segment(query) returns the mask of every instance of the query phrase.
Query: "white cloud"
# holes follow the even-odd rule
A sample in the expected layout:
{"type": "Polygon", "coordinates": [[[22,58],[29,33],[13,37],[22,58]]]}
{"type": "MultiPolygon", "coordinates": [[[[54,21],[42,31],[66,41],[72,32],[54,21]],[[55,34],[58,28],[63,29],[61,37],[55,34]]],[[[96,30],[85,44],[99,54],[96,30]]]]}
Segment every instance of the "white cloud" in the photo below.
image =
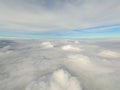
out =
{"type": "Polygon", "coordinates": [[[49,81],[44,80],[44,79],[49,78],[46,76],[45,78],[45,75],[43,80],[42,81],[41,79],[38,81],[34,82],[29,85],[28,86],[26,89],[27,90],[82,90],[82,87],[81,87],[79,82],[75,77],[71,76],[68,72],[63,70],[64,69],[61,69],[56,71],[50,76],[49,77],[50,77],[49,80],[49,81]]]}
{"type": "Polygon", "coordinates": [[[108,73],[113,71],[105,67],[100,67],[102,66],[96,65],[98,64],[93,61],[92,60],[90,57],[80,54],[71,54],[73,55],[69,55],[67,56],[67,60],[65,61],[67,66],[72,69],[76,71],[77,73],[81,73],[82,71],[83,74],[86,73],[84,74],[88,73],[97,74],[104,73],[108,73]],[[79,68],[79,69],[75,69],[78,68],[79,68]],[[81,71],[78,70],[80,69],[81,71]]]}
{"type": "Polygon", "coordinates": [[[86,65],[90,64],[90,62],[89,57],[82,55],[77,54],[75,55],[70,55],[68,56],[68,60],[74,63],[81,64],[82,65],[86,65]]]}
{"type": "Polygon", "coordinates": [[[77,47],[70,45],[65,45],[61,47],[62,50],[69,51],[82,51],[82,49],[81,49],[78,47],[77,47]]]}
{"type": "Polygon", "coordinates": [[[119,58],[120,56],[120,54],[114,51],[108,50],[104,50],[99,53],[98,54],[99,56],[107,58],[119,58]]]}
{"type": "Polygon", "coordinates": [[[41,45],[43,48],[53,48],[55,46],[50,42],[42,42],[41,45]]]}
{"type": "MultiPolygon", "coordinates": [[[[89,57],[84,55],[78,54],[72,54],[74,55],[69,55],[67,56],[67,60],[65,61],[69,66],[70,64],[70,69],[72,67],[74,69],[79,68],[83,71],[85,71],[90,72],[88,71],[92,72],[90,71],[96,71],[96,69],[90,69],[92,68],[96,68],[95,64],[92,62],[91,61],[89,57]]],[[[76,71],[80,72],[77,70],[76,70],[76,71]]]]}

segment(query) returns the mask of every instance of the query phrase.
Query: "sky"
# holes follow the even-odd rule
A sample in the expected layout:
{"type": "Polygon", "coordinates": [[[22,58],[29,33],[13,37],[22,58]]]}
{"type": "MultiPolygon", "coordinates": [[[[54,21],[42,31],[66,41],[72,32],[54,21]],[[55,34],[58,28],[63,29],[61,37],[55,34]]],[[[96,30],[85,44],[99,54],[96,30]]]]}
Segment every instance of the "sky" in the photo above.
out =
{"type": "Polygon", "coordinates": [[[120,0],[0,0],[0,37],[8,37],[29,38],[85,38],[114,37],[120,37],[120,10],[120,0]]]}

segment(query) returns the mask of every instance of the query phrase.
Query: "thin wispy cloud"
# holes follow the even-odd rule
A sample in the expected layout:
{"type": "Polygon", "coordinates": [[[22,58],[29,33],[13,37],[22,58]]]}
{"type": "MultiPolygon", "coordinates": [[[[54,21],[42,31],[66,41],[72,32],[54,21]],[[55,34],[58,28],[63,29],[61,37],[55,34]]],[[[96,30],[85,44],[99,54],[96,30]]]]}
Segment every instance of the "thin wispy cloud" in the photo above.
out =
{"type": "MultiPolygon", "coordinates": [[[[74,0],[30,0],[0,0],[0,30],[15,31],[25,31],[30,32],[28,31],[39,32],[46,32],[66,30],[82,29],[85,28],[94,27],[98,26],[118,24],[117,28],[118,27],[120,22],[120,17],[119,19],[120,14],[119,9],[120,11],[120,1],[118,0],[74,0]]],[[[98,31],[100,30],[102,29],[98,29],[98,31]]]]}

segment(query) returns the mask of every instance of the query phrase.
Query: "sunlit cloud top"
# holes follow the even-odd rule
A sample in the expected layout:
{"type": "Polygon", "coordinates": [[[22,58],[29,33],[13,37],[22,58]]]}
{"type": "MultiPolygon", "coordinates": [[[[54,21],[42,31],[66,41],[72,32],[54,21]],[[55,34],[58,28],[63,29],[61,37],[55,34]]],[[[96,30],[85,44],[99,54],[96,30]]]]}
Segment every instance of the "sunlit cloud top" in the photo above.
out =
{"type": "Polygon", "coordinates": [[[112,28],[120,28],[120,0],[0,0],[0,30],[3,31],[8,31],[31,32],[39,32],[41,33],[48,32],[71,31],[75,30],[84,31],[101,31],[108,30],[112,28]]]}

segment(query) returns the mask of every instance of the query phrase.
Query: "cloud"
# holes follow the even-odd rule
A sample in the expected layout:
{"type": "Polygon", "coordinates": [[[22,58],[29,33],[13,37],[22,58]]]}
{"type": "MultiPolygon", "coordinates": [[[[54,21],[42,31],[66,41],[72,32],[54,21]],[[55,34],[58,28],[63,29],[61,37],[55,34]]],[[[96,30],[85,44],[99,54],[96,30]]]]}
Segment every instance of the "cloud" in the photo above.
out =
{"type": "Polygon", "coordinates": [[[72,55],[68,56],[69,60],[70,61],[74,63],[85,65],[91,64],[90,63],[89,57],[83,55],[75,54],[77,55],[72,55]]]}
{"type": "Polygon", "coordinates": [[[27,90],[41,90],[39,89],[44,90],[82,90],[82,87],[81,87],[79,82],[76,78],[76,77],[71,76],[68,72],[62,69],[56,71],[50,76],[48,77],[50,77],[48,82],[48,79],[46,82],[46,80],[44,80],[49,78],[44,76],[44,78],[39,80],[40,81],[36,81],[32,83],[29,85],[28,86],[26,89],[27,90]]]}
{"type": "Polygon", "coordinates": [[[10,55],[14,53],[15,47],[14,47],[16,44],[17,43],[12,40],[0,39],[0,56],[3,57],[7,55],[9,56],[10,55]]]}
{"type": "Polygon", "coordinates": [[[99,53],[98,54],[99,56],[107,58],[119,58],[120,56],[120,54],[114,51],[108,50],[104,50],[99,53]]]}
{"type": "Polygon", "coordinates": [[[1,58],[2,56],[11,54],[13,52],[11,51],[4,51],[0,52],[0,54],[1,58]]]}
{"type": "Polygon", "coordinates": [[[120,9],[120,4],[119,6],[120,1],[118,0],[100,0],[102,1],[96,0],[54,0],[48,1],[50,0],[19,0],[10,0],[12,1],[4,0],[0,0],[0,29],[5,30],[25,31],[30,31],[37,32],[35,31],[42,32],[47,32],[54,31],[69,30],[78,29],[90,27],[94,27],[104,25],[118,24],[120,21],[119,17],[120,15],[119,11],[120,9]]]}
{"type": "MultiPolygon", "coordinates": [[[[69,55],[67,56],[67,60],[65,61],[68,65],[69,66],[70,64],[70,69],[72,66],[73,69],[78,68],[79,68],[83,71],[85,71],[89,72],[90,70],[90,72],[95,70],[96,72],[96,69],[92,69],[90,68],[95,68],[96,67],[94,63],[92,62],[91,61],[89,57],[84,55],[78,54],[72,54],[74,55],[69,55]]],[[[76,69],[76,71],[77,71],[77,70],[76,69]]]]}
{"type": "Polygon", "coordinates": [[[81,73],[86,75],[87,74],[93,73],[91,74],[95,75],[94,74],[108,73],[112,72],[112,70],[106,67],[101,66],[97,63],[95,63],[92,59],[92,58],[82,54],[71,54],[70,56],[70,53],[67,57],[67,60],[65,62],[67,67],[70,68],[77,73],[81,73]],[[79,69],[75,69],[78,68],[79,68],[79,69]],[[80,71],[78,70],[80,69],[80,71]]]}
{"type": "Polygon", "coordinates": [[[43,48],[53,48],[55,46],[50,42],[42,42],[41,45],[43,48]]]}
{"type": "Polygon", "coordinates": [[[102,57],[97,54],[101,52],[107,50],[107,52],[110,51],[114,52],[119,53],[119,39],[115,40],[115,39],[108,40],[104,39],[82,40],[71,40],[58,40],[54,39],[50,40],[46,40],[44,41],[43,39],[39,40],[21,39],[8,40],[4,40],[0,39],[0,90],[84,90],[96,90],[96,88],[98,88],[102,90],[119,90],[120,72],[119,67],[120,69],[120,65],[119,57],[117,58],[112,58],[111,56],[108,58],[100,58],[102,57]],[[85,50],[81,52],[80,52],[66,51],[60,48],[67,45],[71,45],[73,47],[81,48],[85,50]],[[12,53],[6,53],[10,51],[12,51],[12,53]],[[109,47],[108,43],[110,43],[109,47]]]}
{"type": "Polygon", "coordinates": [[[69,51],[81,51],[83,49],[81,49],[78,47],[77,47],[70,45],[65,45],[61,47],[62,50],[69,51]]]}

